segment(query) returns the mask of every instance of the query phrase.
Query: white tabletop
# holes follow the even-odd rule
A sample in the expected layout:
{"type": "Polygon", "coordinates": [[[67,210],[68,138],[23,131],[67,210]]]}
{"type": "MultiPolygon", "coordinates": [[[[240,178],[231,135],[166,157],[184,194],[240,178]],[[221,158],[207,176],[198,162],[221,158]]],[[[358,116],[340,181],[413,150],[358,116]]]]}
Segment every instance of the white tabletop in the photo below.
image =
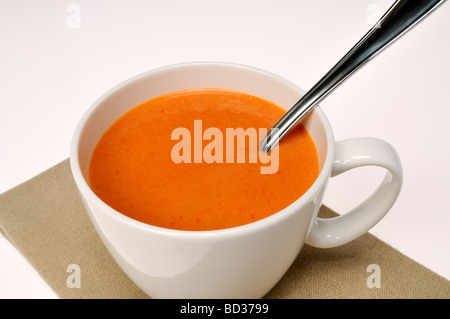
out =
{"type": "MultiPolygon", "coordinates": [[[[19,1],[0,1],[0,150],[0,193],[5,192],[67,158],[72,135],[77,122],[93,101],[111,87],[136,74],[153,68],[181,62],[209,60],[231,62],[253,66],[277,73],[307,90],[327,71],[364,35],[377,15],[385,11],[394,1],[366,0],[275,1],[271,0],[115,1],[99,0],[49,1],[19,1]]],[[[402,253],[444,277],[450,280],[450,167],[449,163],[450,109],[448,100],[450,83],[450,4],[446,3],[427,19],[352,77],[321,104],[333,127],[336,140],[361,136],[371,136],[386,140],[396,148],[401,158],[404,172],[404,184],[401,194],[391,211],[370,232],[402,253]]],[[[23,257],[5,238],[0,236],[0,298],[58,298],[23,257]]],[[[372,168],[361,168],[331,179],[324,203],[340,213],[344,213],[368,196],[380,181],[385,172],[372,168]]]]}

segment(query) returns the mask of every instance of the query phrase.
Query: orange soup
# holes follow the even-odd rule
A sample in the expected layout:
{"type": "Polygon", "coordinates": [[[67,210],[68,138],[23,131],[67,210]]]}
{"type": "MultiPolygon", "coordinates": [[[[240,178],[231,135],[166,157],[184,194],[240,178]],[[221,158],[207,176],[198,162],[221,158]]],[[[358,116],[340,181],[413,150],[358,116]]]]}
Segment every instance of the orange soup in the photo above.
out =
{"type": "Polygon", "coordinates": [[[281,118],[285,111],[271,102],[240,92],[216,89],[182,91],[168,94],[152,99],[132,109],[119,118],[103,135],[96,146],[91,158],[89,170],[89,184],[98,197],[114,209],[136,220],[152,225],[172,229],[197,231],[223,229],[243,225],[265,218],[287,207],[303,195],[314,182],[319,173],[318,155],[312,138],[300,123],[279,143],[276,169],[269,173],[262,173],[262,168],[270,165],[260,157],[252,161],[251,151],[253,146],[259,149],[258,145],[263,136],[258,135],[257,141],[245,135],[245,155],[240,159],[238,143],[230,156],[228,129],[235,128],[249,133],[252,127],[257,131],[262,128],[268,130],[281,118]],[[175,134],[191,132],[191,136],[175,134]],[[209,160],[201,155],[210,155],[209,160]]]}

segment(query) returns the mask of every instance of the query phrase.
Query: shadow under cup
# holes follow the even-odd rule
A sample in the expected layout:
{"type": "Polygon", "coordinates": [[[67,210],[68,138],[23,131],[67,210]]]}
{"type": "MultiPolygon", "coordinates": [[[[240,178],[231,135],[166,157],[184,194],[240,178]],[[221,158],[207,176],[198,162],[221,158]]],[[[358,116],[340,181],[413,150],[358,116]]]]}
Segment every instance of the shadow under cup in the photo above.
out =
{"type": "Polygon", "coordinates": [[[99,199],[87,184],[89,162],[93,151],[102,134],[123,114],[132,108],[152,98],[168,93],[187,89],[214,88],[234,90],[254,95],[272,102],[288,110],[303,94],[302,90],[286,80],[268,72],[236,64],[199,62],[169,66],[144,73],[125,81],[107,92],[93,104],[80,121],[73,138],[70,159],[72,172],[84,205],[95,228],[108,250],[121,268],[145,293],[154,298],[261,298],[279,281],[297,256],[303,246],[319,210],[324,190],[330,175],[334,148],[334,141],[330,126],[323,112],[317,107],[303,122],[316,145],[319,158],[320,174],[309,190],[293,204],[278,213],[253,223],[233,228],[210,231],[181,231],[151,226],[132,219],[114,210],[99,199]]]}

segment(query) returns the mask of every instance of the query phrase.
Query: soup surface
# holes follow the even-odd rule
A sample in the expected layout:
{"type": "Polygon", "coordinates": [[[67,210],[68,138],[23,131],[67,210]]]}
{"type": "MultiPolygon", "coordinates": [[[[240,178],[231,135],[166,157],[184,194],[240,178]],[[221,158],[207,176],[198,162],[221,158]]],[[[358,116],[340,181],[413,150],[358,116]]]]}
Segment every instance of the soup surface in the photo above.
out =
{"type": "Polygon", "coordinates": [[[280,143],[275,157],[275,151],[270,152],[270,162],[258,156],[256,161],[251,161],[251,152],[253,145],[256,149],[263,135],[254,140],[246,136],[244,148],[239,148],[238,137],[235,138],[234,153],[229,154],[227,129],[240,128],[249,132],[251,128],[258,132],[260,128],[269,129],[281,118],[285,111],[273,103],[244,93],[218,89],[201,89],[176,92],[157,97],[133,108],[118,119],[103,135],[96,146],[91,158],[89,170],[89,185],[99,198],[120,213],[147,224],[171,229],[200,231],[230,228],[259,220],[278,212],[300,198],[314,182],[319,173],[318,155],[313,140],[302,125],[297,125],[280,143]],[[271,165],[272,173],[262,173],[263,168],[271,165]],[[177,134],[173,132],[188,132],[191,136],[177,134]],[[245,150],[245,160],[237,158],[245,150]],[[214,128],[213,134],[205,134],[209,128],[214,128]]]}

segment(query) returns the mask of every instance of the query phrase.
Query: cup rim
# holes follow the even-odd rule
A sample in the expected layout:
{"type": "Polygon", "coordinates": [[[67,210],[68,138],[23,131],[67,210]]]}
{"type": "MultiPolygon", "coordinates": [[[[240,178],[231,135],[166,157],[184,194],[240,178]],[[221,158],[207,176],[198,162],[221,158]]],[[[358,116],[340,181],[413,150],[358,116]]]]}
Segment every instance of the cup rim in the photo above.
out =
{"type": "Polygon", "coordinates": [[[334,138],[331,126],[325,114],[318,104],[311,113],[317,114],[324,127],[327,146],[327,152],[322,169],[314,182],[304,194],[288,206],[281,210],[269,216],[251,223],[223,229],[195,231],[173,229],[156,226],[142,222],[127,216],[108,205],[95,194],[89,186],[81,171],[78,155],[79,142],[84,128],[91,116],[104,101],[118,90],[122,89],[140,79],[153,75],[157,73],[180,68],[198,65],[205,66],[221,66],[238,68],[260,73],[273,78],[285,85],[289,86],[298,92],[304,95],[304,91],[292,82],[278,75],[262,69],[251,66],[235,63],[212,61],[198,61],[173,64],[152,69],[133,76],[121,82],[108,90],[97,99],[87,110],[80,119],[73,134],[70,150],[70,154],[69,158],[72,175],[82,197],[85,197],[86,202],[93,201],[103,210],[107,211],[112,216],[122,222],[145,231],[155,232],[161,234],[178,237],[183,236],[191,239],[214,236],[235,236],[239,234],[247,234],[265,229],[284,220],[293,214],[313,197],[328,180],[331,170],[334,153],[334,138]]]}

